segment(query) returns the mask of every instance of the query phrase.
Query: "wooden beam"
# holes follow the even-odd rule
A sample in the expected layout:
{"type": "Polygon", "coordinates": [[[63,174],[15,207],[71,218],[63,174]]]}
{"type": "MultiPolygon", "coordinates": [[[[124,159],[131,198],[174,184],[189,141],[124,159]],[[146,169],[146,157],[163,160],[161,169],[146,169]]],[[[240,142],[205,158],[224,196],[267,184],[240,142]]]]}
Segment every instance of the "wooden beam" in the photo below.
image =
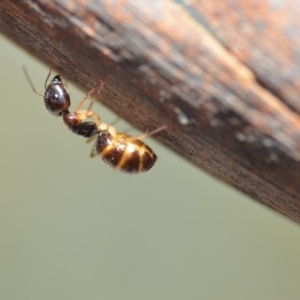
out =
{"type": "Polygon", "coordinates": [[[64,0],[50,1],[42,0],[22,1],[1,0],[0,5],[0,31],[49,65],[50,53],[54,44],[53,64],[60,73],[86,91],[95,85],[101,77],[105,76],[105,86],[100,100],[117,113],[141,129],[154,129],[164,124],[169,128],[157,135],[159,140],[193,163],[270,207],[300,223],[300,121],[299,80],[300,68],[298,34],[300,30],[300,24],[293,7],[299,7],[296,0],[287,0],[283,6],[274,8],[271,4],[256,0],[249,0],[230,6],[231,1],[226,0],[220,5],[211,5],[206,1],[191,1],[184,7],[170,0],[134,1],[91,0],[87,1],[64,0]]]}

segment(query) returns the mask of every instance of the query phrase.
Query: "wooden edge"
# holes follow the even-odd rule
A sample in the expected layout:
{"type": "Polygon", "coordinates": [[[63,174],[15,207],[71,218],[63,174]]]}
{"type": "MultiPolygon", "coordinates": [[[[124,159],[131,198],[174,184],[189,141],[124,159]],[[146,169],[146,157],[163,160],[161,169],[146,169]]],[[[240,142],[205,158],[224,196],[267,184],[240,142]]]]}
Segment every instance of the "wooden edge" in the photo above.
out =
{"type": "Polygon", "coordinates": [[[5,0],[0,3],[0,31],[34,55],[47,63],[54,43],[53,65],[67,78],[78,85],[86,91],[92,87],[105,75],[105,87],[101,97],[101,101],[130,122],[143,129],[154,129],[165,123],[168,129],[159,133],[158,139],[190,161],[242,191],[248,195],[296,221],[300,222],[299,183],[300,169],[299,116],[287,107],[278,97],[261,85],[251,70],[244,65],[224,48],[216,39],[179,6],[170,1],[153,0],[139,5],[133,0],[124,2],[97,0],[87,2],[69,1],[13,1],[5,0]]]}

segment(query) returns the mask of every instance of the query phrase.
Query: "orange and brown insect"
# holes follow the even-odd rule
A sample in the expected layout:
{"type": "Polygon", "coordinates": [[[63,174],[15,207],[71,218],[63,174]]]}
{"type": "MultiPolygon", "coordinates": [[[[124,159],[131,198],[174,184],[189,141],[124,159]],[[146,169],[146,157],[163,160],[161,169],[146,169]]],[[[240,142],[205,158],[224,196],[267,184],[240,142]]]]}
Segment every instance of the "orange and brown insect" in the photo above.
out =
{"type": "MultiPolygon", "coordinates": [[[[59,75],[56,75],[47,86],[47,82],[51,74],[51,65],[45,83],[45,90],[44,95],[36,91],[25,68],[23,69],[27,79],[34,93],[40,95],[44,100],[45,106],[49,112],[57,116],[62,116],[64,122],[73,133],[88,138],[96,136],[96,141],[95,146],[92,151],[91,156],[100,155],[105,163],[116,170],[132,174],[145,172],[152,168],[156,161],[157,157],[150,147],[145,144],[141,140],[166,128],[163,126],[151,132],[135,137],[122,133],[117,133],[114,127],[101,122],[100,116],[91,110],[94,102],[94,97],[86,111],[81,109],[85,103],[96,90],[100,90],[98,86],[90,90],[80,102],[72,114],[69,110],[71,103],[69,94],[59,75]],[[94,121],[84,121],[91,118],[94,121]]],[[[103,86],[102,81],[100,86],[103,86]]]]}

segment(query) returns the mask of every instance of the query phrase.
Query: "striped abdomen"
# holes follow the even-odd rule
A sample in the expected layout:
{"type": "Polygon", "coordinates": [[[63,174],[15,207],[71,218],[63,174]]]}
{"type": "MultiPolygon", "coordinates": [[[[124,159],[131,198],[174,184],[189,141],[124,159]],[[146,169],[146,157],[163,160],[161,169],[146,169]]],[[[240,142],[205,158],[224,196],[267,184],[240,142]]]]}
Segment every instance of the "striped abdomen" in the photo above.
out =
{"type": "Polygon", "coordinates": [[[139,140],[135,140],[130,136],[125,134],[117,133],[114,137],[106,131],[101,131],[97,138],[96,145],[96,149],[97,153],[101,156],[105,163],[117,170],[130,173],[137,173],[144,172],[148,170],[153,166],[157,159],[157,157],[153,151],[145,144],[139,140]]]}

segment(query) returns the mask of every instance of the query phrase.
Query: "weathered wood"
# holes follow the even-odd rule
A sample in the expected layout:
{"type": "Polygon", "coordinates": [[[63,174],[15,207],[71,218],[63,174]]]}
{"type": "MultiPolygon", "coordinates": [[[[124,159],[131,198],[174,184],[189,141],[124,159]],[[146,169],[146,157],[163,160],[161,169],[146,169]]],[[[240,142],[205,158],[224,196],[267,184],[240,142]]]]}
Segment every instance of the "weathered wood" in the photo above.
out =
{"type": "Polygon", "coordinates": [[[55,44],[53,63],[62,75],[79,85],[86,91],[96,84],[100,77],[105,76],[105,88],[101,96],[101,101],[138,127],[151,130],[165,123],[169,129],[158,134],[157,138],[189,160],[256,199],[300,223],[300,125],[298,96],[299,92],[299,38],[294,38],[300,27],[298,20],[288,18],[288,14],[294,14],[292,3],[297,7],[296,1],[285,1],[284,9],[280,7],[276,11],[268,4],[255,0],[234,4],[234,8],[230,7],[231,1],[223,1],[221,5],[208,4],[208,1],[191,1],[193,10],[188,11],[174,2],[165,0],[139,1],[114,1],[110,0],[76,1],[65,0],[55,1],[19,1],[2,0],[0,4],[0,30],[7,36],[45,62],[49,63],[49,53],[55,44]],[[261,37],[257,36],[261,22],[265,28],[261,37]],[[275,21],[277,16],[285,17],[278,26],[275,21]],[[280,29],[283,21],[288,30],[280,29]],[[263,5],[264,10],[254,9],[263,5]],[[200,15],[199,21],[193,18],[200,15]]]}
{"type": "Polygon", "coordinates": [[[300,48],[299,27],[300,29],[300,6],[298,0],[290,0],[270,1],[270,2],[254,0],[245,0],[237,2],[229,1],[222,1],[218,6],[212,1],[191,0],[190,3],[193,9],[199,13],[210,25],[210,29],[215,35],[230,52],[254,72],[259,83],[269,90],[288,106],[300,113],[300,103],[299,99],[300,83],[300,62],[299,58],[300,48]]]}

